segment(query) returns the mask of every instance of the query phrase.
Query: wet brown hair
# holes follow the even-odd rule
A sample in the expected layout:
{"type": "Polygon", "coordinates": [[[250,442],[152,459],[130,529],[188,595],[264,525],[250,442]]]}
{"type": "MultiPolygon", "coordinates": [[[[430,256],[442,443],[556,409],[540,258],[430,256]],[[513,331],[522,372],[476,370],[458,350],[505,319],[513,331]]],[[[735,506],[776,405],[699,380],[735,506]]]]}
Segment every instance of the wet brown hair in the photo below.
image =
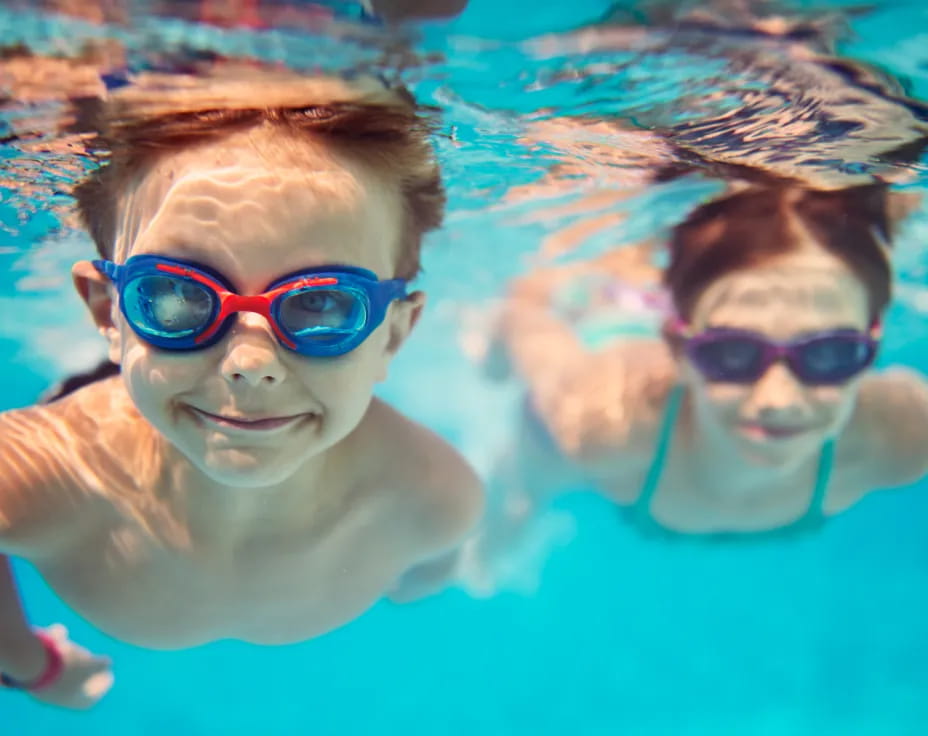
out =
{"type": "Polygon", "coordinates": [[[165,80],[152,75],[140,83],[117,92],[112,99],[94,108],[88,117],[97,136],[93,147],[107,161],[74,189],[81,218],[102,257],[112,258],[119,215],[119,197],[127,184],[165,156],[208,143],[214,143],[233,133],[261,126],[271,126],[281,131],[283,144],[298,146],[300,140],[323,145],[351,160],[367,166],[398,187],[403,209],[396,277],[411,279],[419,272],[422,235],[442,224],[445,198],[439,170],[429,138],[431,126],[410,95],[402,89],[388,89],[376,80],[345,81],[333,78],[312,78],[237,69],[235,75],[191,81],[179,88],[177,80],[165,80]]]}
{"type": "Polygon", "coordinates": [[[886,185],[868,185],[841,190],[819,191],[789,186],[774,186],[754,188],[712,201],[699,207],[682,223],[674,228],[670,241],[670,261],[663,277],[679,317],[688,321],[699,297],[714,281],[731,272],[751,268],[799,248],[801,229],[806,230],[822,248],[845,263],[864,285],[869,295],[871,319],[877,319],[887,305],[891,295],[891,270],[887,249],[893,234],[889,195],[886,185]]]}

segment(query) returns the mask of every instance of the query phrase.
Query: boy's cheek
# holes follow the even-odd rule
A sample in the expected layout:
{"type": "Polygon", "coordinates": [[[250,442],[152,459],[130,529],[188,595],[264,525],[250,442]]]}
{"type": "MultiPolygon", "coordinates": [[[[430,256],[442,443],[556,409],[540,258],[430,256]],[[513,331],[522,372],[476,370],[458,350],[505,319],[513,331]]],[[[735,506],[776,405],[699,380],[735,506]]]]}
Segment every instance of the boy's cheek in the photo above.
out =
{"type": "Polygon", "coordinates": [[[157,393],[175,393],[188,388],[203,375],[202,365],[196,360],[190,360],[198,356],[178,356],[161,352],[141,340],[131,330],[117,336],[115,343],[111,343],[111,352],[115,352],[121,365],[121,372],[137,385],[138,389],[148,392],[153,390],[157,393]]]}
{"type": "Polygon", "coordinates": [[[390,365],[401,348],[407,334],[402,334],[397,340],[397,335],[390,324],[384,324],[380,329],[378,337],[376,354],[371,358],[377,362],[374,374],[376,383],[385,381],[388,376],[390,365]]]}
{"type": "Polygon", "coordinates": [[[111,362],[122,365],[123,363],[123,340],[120,328],[115,326],[118,322],[114,322],[114,325],[103,328],[101,328],[101,332],[108,343],[108,357],[111,362]]]}
{"type": "Polygon", "coordinates": [[[389,372],[389,366],[395,354],[384,351],[380,357],[380,364],[376,373],[375,382],[379,383],[384,381],[387,379],[389,372]]]}

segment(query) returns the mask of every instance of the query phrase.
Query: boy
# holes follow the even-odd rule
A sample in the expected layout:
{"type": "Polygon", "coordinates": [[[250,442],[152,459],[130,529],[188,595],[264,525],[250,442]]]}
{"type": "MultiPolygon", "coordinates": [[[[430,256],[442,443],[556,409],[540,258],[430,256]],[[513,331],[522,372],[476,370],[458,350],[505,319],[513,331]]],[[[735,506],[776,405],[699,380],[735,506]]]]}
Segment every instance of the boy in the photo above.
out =
{"type": "Polygon", "coordinates": [[[102,258],[75,264],[73,278],[121,374],[91,384],[55,403],[0,414],[0,666],[6,686],[28,690],[39,700],[67,707],[88,707],[110,687],[109,663],[72,644],[61,627],[33,634],[23,619],[5,554],[29,559],[65,601],[105,632],[142,647],[182,649],[225,637],[277,645],[317,636],[358,616],[386,592],[407,600],[437,587],[453,551],[481,514],[482,496],[477,479],[462,458],[438,437],[371,396],[420,314],[425,296],[405,289],[418,270],[421,235],[440,224],[444,197],[426,129],[410,99],[375,83],[260,75],[244,78],[207,81],[170,93],[154,84],[129,86],[107,104],[102,140],[111,159],[76,190],[80,212],[102,258]]]}

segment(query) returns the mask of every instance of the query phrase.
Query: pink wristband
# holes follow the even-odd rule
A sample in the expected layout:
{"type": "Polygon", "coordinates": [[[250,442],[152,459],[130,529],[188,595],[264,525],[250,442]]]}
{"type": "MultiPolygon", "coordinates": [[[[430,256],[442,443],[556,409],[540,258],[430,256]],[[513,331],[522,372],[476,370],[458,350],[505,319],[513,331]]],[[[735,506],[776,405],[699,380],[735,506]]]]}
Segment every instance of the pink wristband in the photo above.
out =
{"type": "Polygon", "coordinates": [[[48,635],[43,632],[34,632],[41,643],[46,655],[46,663],[45,668],[41,675],[32,682],[20,682],[4,674],[0,674],[0,682],[5,687],[33,692],[41,690],[53,684],[60,676],[64,668],[64,660],[61,652],[56,642],[48,635]]]}

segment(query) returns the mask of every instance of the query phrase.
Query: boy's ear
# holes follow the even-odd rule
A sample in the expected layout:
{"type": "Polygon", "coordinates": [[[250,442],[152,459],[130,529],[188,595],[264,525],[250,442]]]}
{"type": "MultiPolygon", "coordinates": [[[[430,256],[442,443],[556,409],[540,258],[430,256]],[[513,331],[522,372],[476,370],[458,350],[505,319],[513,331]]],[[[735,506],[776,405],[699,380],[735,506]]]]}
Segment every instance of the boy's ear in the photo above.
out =
{"type": "Polygon", "coordinates": [[[109,342],[109,360],[115,363],[120,363],[121,347],[119,330],[114,320],[116,306],[113,298],[114,290],[108,278],[97,270],[89,260],[76,262],[72,268],[72,278],[75,288],[87,307],[98,330],[109,342]]]}
{"type": "Polygon", "coordinates": [[[921,207],[923,195],[915,192],[890,192],[887,196],[886,205],[891,233],[895,234],[904,220],[905,220],[914,213],[921,207]]]}
{"type": "Polygon", "coordinates": [[[395,355],[407,338],[418,321],[426,302],[426,294],[421,291],[415,291],[402,300],[396,301],[393,306],[395,313],[390,323],[390,332],[386,350],[389,355],[395,355]]]}

